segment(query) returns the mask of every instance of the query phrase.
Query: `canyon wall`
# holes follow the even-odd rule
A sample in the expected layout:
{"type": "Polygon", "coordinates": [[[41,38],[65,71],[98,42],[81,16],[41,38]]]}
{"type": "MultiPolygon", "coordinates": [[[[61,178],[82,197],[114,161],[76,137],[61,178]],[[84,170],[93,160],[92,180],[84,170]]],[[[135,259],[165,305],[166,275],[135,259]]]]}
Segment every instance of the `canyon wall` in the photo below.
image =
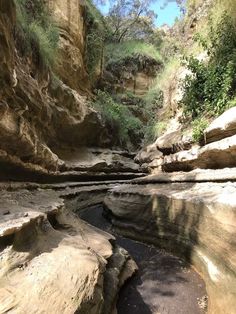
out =
{"type": "Polygon", "coordinates": [[[0,62],[1,71],[0,78],[0,161],[6,172],[8,168],[24,168],[43,171],[57,171],[63,163],[54,151],[55,147],[103,146],[103,142],[108,140],[105,132],[99,114],[88,105],[87,97],[89,93],[89,82],[84,60],[86,29],[84,19],[84,5],[80,5],[78,1],[62,1],[49,1],[48,4],[58,25],[60,34],[59,47],[59,54],[55,64],[55,74],[50,70],[36,65],[32,57],[22,55],[19,51],[19,47],[16,43],[15,35],[16,19],[16,8],[13,0],[1,0],[0,23],[1,43],[0,62]]]}

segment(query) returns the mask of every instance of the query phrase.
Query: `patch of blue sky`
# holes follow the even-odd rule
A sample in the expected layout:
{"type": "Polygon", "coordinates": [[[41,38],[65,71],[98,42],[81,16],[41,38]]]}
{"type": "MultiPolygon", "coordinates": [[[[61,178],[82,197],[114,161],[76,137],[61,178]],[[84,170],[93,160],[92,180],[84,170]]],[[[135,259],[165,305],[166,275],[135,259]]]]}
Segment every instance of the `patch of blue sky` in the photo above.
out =
{"type": "MultiPolygon", "coordinates": [[[[157,1],[151,5],[151,8],[157,15],[156,23],[155,21],[156,26],[161,26],[165,24],[171,26],[174,24],[175,20],[181,16],[181,12],[180,9],[177,4],[174,0],[165,5],[166,0],[159,0],[157,1]]],[[[108,2],[104,5],[100,6],[100,8],[101,12],[105,15],[108,13],[109,9],[109,2],[107,1],[108,2]]]]}

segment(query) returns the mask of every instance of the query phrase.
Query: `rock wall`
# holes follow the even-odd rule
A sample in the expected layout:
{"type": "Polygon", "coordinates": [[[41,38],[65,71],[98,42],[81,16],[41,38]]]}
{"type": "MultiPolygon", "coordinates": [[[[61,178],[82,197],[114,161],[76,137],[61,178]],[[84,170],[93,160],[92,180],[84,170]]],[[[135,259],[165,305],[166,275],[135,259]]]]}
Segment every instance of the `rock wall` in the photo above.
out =
{"type": "Polygon", "coordinates": [[[105,199],[105,204],[110,213],[111,220],[117,232],[141,241],[152,243],[176,254],[188,260],[202,275],[205,281],[209,298],[208,313],[220,314],[227,313],[234,314],[236,307],[235,291],[236,285],[236,247],[234,243],[236,219],[236,206],[235,202],[236,188],[235,183],[184,183],[148,184],[143,180],[139,180],[139,184],[127,185],[115,188],[110,191],[105,199]]]}
{"type": "Polygon", "coordinates": [[[116,230],[122,234],[143,241],[152,243],[175,253],[188,260],[202,275],[206,283],[209,300],[208,313],[220,314],[225,313],[236,313],[236,301],[235,297],[236,291],[236,245],[234,240],[236,223],[236,164],[235,160],[236,152],[236,108],[231,108],[219,117],[205,130],[202,146],[192,146],[191,143],[183,142],[182,150],[178,142],[181,138],[176,133],[163,136],[145,150],[141,151],[136,158],[153,172],[152,175],[132,181],[130,184],[112,189],[105,198],[105,205],[116,230]],[[178,147],[179,151],[174,152],[178,147]]]}
{"type": "Polygon", "coordinates": [[[73,89],[78,90],[84,93],[88,92],[90,85],[84,61],[86,46],[86,36],[85,13],[86,9],[85,6],[85,2],[76,0],[62,1],[64,0],[47,0],[46,2],[60,30],[59,57],[56,67],[56,72],[63,82],[73,89]]]}
{"type": "Polygon", "coordinates": [[[81,90],[84,94],[89,87],[88,78],[84,64],[85,31],[83,16],[84,6],[80,5],[78,1],[49,1],[48,5],[52,10],[60,28],[60,42],[59,61],[57,65],[57,73],[61,79],[56,79],[50,71],[38,68],[30,57],[24,57],[18,52],[14,34],[16,22],[16,9],[13,0],[0,0],[0,30],[1,34],[0,41],[1,46],[0,57],[0,113],[0,137],[1,163],[6,170],[6,165],[25,165],[35,171],[35,166],[47,171],[57,171],[63,163],[54,151],[54,147],[72,146],[76,147],[87,146],[103,146],[107,139],[107,135],[98,113],[89,107],[86,97],[81,95],[81,90]]]}
{"type": "Polygon", "coordinates": [[[142,96],[146,94],[149,89],[152,85],[155,79],[157,74],[163,66],[161,61],[158,61],[153,58],[146,56],[136,54],[130,57],[125,58],[119,61],[112,61],[107,63],[102,80],[100,84],[107,89],[116,93],[130,92],[138,96],[142,96]]]}
{"type": "Polygon", "coordinates": [[[236,107],[233,107],[214,120],[205,131],[200,144],[193,143],[191,137],[192,136],[184,136],[181,130],[165,134],[159,138],[152,144],[140,151],[136,157],[136,161],[139,162],[142,167],[146,169],[148,168],[151,173],[159,172],[161,170],[168,172],[185,171],[187,172],[196,169],[214,169],[235,168],[236,166],[235,158],[236,152],[236,107]]]}

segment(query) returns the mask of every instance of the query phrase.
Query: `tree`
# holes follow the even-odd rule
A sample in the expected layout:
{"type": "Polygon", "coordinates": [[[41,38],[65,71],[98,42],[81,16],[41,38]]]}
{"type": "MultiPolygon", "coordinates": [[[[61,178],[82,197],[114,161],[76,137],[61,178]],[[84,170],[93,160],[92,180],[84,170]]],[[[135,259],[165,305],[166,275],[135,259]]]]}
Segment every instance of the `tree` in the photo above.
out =
{"type": "Polygon", "coordinates": [[[115,42],[120,42],[125,40],[134,39],[140,39],[144,38],[146,34],[152,32],[154,26],[154,22],[157,16],[154,11],[150,9],[150,5],[156,0],[121,0],[113,1],[115,0],[110,0],[110,9],[107,17],[106,18],[108,25],[110,29],[110,36],[109,40],[115,42]]]}

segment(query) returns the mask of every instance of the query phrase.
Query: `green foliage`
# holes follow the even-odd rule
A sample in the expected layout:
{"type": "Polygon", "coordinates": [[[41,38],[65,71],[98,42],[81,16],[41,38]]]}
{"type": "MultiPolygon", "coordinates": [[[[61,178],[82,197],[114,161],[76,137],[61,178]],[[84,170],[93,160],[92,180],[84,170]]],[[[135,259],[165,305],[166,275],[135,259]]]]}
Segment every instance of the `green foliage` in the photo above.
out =
{"type": "Polygon", "coordinates": [[[165,36],[167,37],[164,37],[161,47],[161,54],[167,63],[168,62],[176,55],[183,52],[183,43],[176,37],[171,37],[165,36]]]}
{"type": "Polygon", "coordinates": [[[151,143],[154,141],[164,133],[167,127],[167,123],[164,121],[157,122],[156,119],[157,118],[153,118],[149,120],[148,123],[145,128],[144,141],[145,144],[151,143]]]}
{"type": "Polygon", "coordinates": [[[143,100],[144,98],[145,104],[146,110],[148,110],[150,112],[156,112],[157,109],[162,107],[163,103],[163,92],[157,87],[151,87],[148,92],[144,95],[143,100]]]}
{"type": "Polygon", "coordinates": [[[227,106],[227,108],[231,108],[236,106],[236,97],[235,97],[231,100],[230,100],[227,106]]]}
{"type": "Polygon", "coordinates": [[[143,55],[154,59],[157,61],[162,62],[162,58],[159,52],[156,48],[155,46],[139,41],[128,41],[126,42],[113,44],[109,44],[106,46],[105,55],[107,61],[108,59],[108,62],[116,63],[130,57],[137,55],[143,55]]]}
{"type": "Polygon", "coordinates": [[[95,6],[91,0],[86,0],[86,13],[85,20],[87,27],[88,32],[86,38],[86,62],[88,71],[91,81],[93,81],[97,71],[100,61],[101,63],[103,58],[104,42],[106,37],[107,31],[103,16],[101,14],[95,6]]]}
{"type": "Polygon", "coordinates": [[[208,120],[202,117],[198,117],[200,118],[196,119],[192,122],[193,134],[192,133],[193,139],[194,141],[199,142],[202,138],[203,140],[203,136],[204,130],[208,127],[209,123],[208,120]]]}
{"type": "Polygon", "coordinates": [[[156,17],[155,12],[151,8],[151,4],[156,0],[117,0],[115,1],[110,1],[110,7],[109,12],[106,18],[106,21],[110,29],[110,33],[107,39],[110,42],[118,43],[135,39],[135,40],[146,39],[149,35],[153,34],[154,25],[154,21],[156,17]]]}
{"type": "Polygon", "coordinates": [[[147,119],[147,123],[145,127],[144,128],[144,140],[145,144],[153,142],[158,137],[165,131],[166,127],[167,126],[165,122],[157,122],[157,119],[156,114],[158,109],[162,107],[163,103],[163,93],[159,88],[154,85],[143,98],[144,102],[145,102],[144,113],[147,119]]]}
{"type": "Polygon", "coordinates": [[[236,93],[236,25],[228,15],[224,14],[222,18],[216,27],[211,26],[209,34],[209,40],[201,40],[201,43],[207,51],[208,55],[208,62],[200,61],[192,56],[187,59],[187,65],[192,74],[187,76],[183,83],[184,95],[182,102],[185,108],[185,112],[191,114],[194,119],[205,112],[213,116],[221,114],[227,107],[231,99],[233,99],[236,93]]]}
{"type": "Polygon", "coordinates": [[[132,138],[137,144],[143,136],[142,124],[140,120],[134,116],[127,106],[121,104],[114,101],[114,100],[108,93],[98,90],[97,92],[97,96],[96,100],[93,104],[94,108],[98,110],[101,114],[101,115],[104,120],[111,128],[117,132],[119,144],[124,145],[132,138]]]}
{"type": "Polygon", "coordinates": [[[180,63],[179,57],[175,56],[174,56],[164,63],[164,66],[162,70],[158,76],[155,83],[154,82],[153,88],[161,90],[166,92],[167,89],[170,89],[170,84],[172,84],[173,78],[175,81],[175,78],[179,69],[181,64],[180,63]]]}
{"type": "Polygon", "coordinates": [[[26,55],[32,53],[34,59],[45,66],[50,67],[55,62],[59,38],[59,32],[53,21],[42,0],[38,0],[34,1],[30,0],[15,0],[16,4],[17,20],[16,41],[22,54],[26,55]]]}

